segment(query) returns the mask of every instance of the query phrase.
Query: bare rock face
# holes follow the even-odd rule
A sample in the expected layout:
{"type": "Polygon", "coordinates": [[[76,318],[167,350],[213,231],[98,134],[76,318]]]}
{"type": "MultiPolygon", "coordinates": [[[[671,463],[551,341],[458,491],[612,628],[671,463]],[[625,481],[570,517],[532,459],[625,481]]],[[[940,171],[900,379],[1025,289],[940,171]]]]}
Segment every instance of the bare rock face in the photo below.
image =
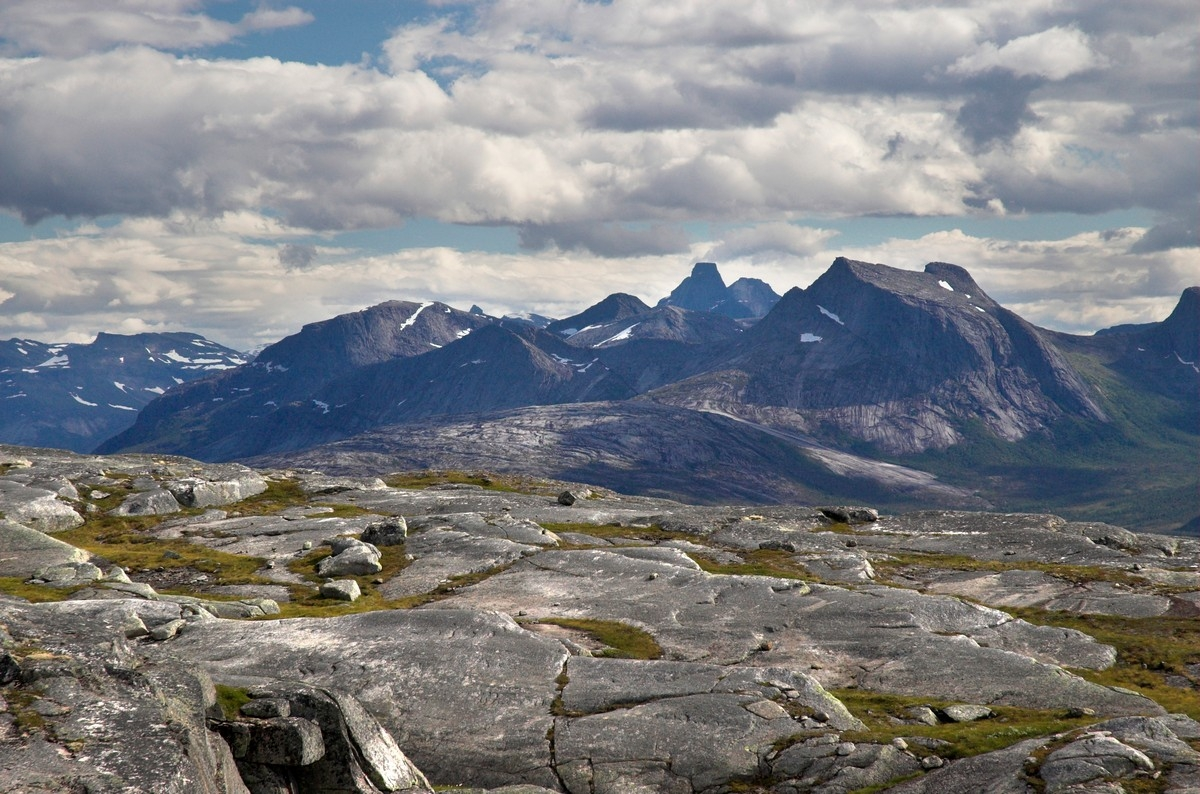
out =
{"type": "Polygon", "coordinates": [[[74,528],[82,524],[84,520],[68,503],[59,499],[57,494],[42,488],[32,487],[13,481],[0,481],[0,511],[10,520],[43,532],[52,533],[74,528]]]}
{"type": "Polygon", "coordinates": [[[211,680],[201,670],[177,663],[144,664],[132,653],[120,628],[53,605],[33,607],[2,603],[0,615],[12,641],[24,644],[7,653],[16,672],[5,686],[9,698],[19,706],[6,712],[0,746],[0,791],[80,791],[152,793],[168,790],[185,794],[248,794],[235,768],[228,746],[206,726],[206,714],[216,700],[211,680]],[[172,781],[171,789],[163,789],[163,781],[172,781]]]}
{"type": "MultiPolygon", "coordinates": [[[[1200,773],[1200,725],[1129,688],[1102,686],[1070,671],[1102,670],[1150,694],[1200,684],[1200,669],[1187,664],[1131,670],[1127,655],[1044,611],[1016,620],[1007,604],[1105,615],[1132,635],[1177,627],[1185,635],[1200,608],[1200,540],[1166,538],[1045,515],[942,511],[880,516],[868,508],[696,506],[599,490],[567,507],[556,499],[567,483],[540,483],[529,494],[450,484],[422,489],[391,488],[374,478],[273,471],[296,501],[262,516],[262,500],[228,509],[125,522],[147,551],[213,550],[255,559],[255,578],[209,587],[201,579],[170,579],[170,570],[108,566],[103,542],[91,562],[29,526],[0,522],[6,591],[67,601],[34,604],[0,595],[0,790],[290,794],[428,792],[430,783],[512,794],[718,793],[758,787],[773,794],[842,794],[868,787],[911,794],[1096,790],[1156,774],[1168,790],[1185,790],[1200,773]],[[348,581],[366,596],[354,604],[315,597],[322,585],[295,564],[324,542],[338,558],[381,555],[358,534],[389,540],[386,569],[348,581]],[[1049,722],[1044,734],[976,758],[958,757],[979,730],[1014,740],[1049,722]],[[150,583],[193,582],[195,595],[157,591],[150,583]],[[3,556],[49,555],[35,570],[3,556]],[[210,680],[221,685],[218,710],[210,680]]],[[[105,505],[173,480],[234,480],[233,473],[178,458],[90,458],[21,449],[17,483],[67,481],[86,502],[105,505]]],[[[107,527],[123,520],[94,512],[107,527]]]]}
{"type": "Polygon", "coordinates": [[[25,526],[9,519],[0,519],[0,576],[30,577],[43,569],[54,565],[85,562],[91,557],[88,553],[54,538],[36,529],[25,526]]]}

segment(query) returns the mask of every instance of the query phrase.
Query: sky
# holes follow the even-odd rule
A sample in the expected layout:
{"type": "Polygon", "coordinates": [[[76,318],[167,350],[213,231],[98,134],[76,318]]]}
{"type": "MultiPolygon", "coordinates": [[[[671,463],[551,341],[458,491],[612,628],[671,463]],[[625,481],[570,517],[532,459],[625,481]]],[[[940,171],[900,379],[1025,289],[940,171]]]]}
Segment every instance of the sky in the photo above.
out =
{"type": "Polygon", "coordinates": [[[618,291],[656,303],[700,261],[717,261],[725,278],[763,278],[778,292],[809,285],[838,255],[915,270],[933,260],[962,264],[992,297],[1042,327],[1084,334],[1119,323],[1161,321],[1200,275],[1197,217],[1200,212],[1200,10],[1194,0],[959,0],[946,3],[873,0],[278,0],[0,0],[0,337],[86,343],[98,332],[192,331],[243,351],[275,341],[312,322],[388,300],[436,300],[497,315],[526,312],[564,318],[618,291]]]}

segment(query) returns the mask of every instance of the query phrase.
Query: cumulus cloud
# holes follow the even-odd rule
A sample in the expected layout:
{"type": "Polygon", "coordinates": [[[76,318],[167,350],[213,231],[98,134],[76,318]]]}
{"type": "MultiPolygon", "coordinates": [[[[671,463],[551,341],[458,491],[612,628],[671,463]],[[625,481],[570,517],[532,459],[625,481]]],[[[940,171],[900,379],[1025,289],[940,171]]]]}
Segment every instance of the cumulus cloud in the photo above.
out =
{"type": "Polygon", "coordinates": [[[1194,210],[1200,183],[1196,7],[1171,0],[1118,4],[964,2],[946,5],[810,0],[799,14],[794,0],[612,0],[489,0],[468,4],[427,3],[428,16],[381,35],[379,66],[294,64],[270,58],[215,59],[183,55],[257,31],[308,22],[306,11],[265,4],[234,23],[218,20],[202,0],[11,0],[0,6],[0,207],[26,219],[119,217],[117,227],[81,226],[57,239],[0,244],[1,328],[70,334],[125,324],[187,322],[225,342],[240,339],[247,323],[257,344],[311,321],[377,301],[379,283],[393,283],[398,297],[450,299],[560,316],[599,298],[586,285],[631,291],[653,301],[670,291],[696,258],[718,258],[727,277],[760,276],[780,289],[811,282],[841,250],[816,218],[1101,212],[1141,207],[1159,213],[1156,227],[1024,248],[968,237],[924,237],[857,252],[861,257],[894,264],[944,259],[981,267],[1047,324],[1078,329],[1100,320],[1019,292],[1022,283],[1095,298],[1108,314],[1148,319],[1196,273],[1194,210]],[[321,234],[400,225],[413,218],[515,228],[524,250],[505,255],[421,249],[372,258],[328,244],[321,234]],[[735,229],[714,240],[688,239],[704,222],[735,229]]]}
{"type": "MultiPolygon", "coordinates": [[[[534,246],[554,237],[538,230],[587,222],[613,231],[623,224],[705,220],[767,222],[819,214],[963,214],[996,198],[1011,207],[1095,212],[1094,192],[1081,193],[1074,169],[1061,167],[1086,151],[1126,164],[1163,155],[1158,133],[1167,124],[1194,138],[1195,41],[1172,30],[1126,32],[1101,15],[1072,24],[1054,4],[1007,9],[994,4],[910,8],[877,1],[851,5],[815,0],[802,15],[786,0],[640,3],[493,0],[397,29],[383,45],[387,71],[357,66],[328,67],[257,59],[212,62],[127,45],[84,55],[0,60],[0,203],[31,222],[49,216],[150,215],[270,210],[294,225],[328,229],[384,227],[422,216],[449,222],[516,225],[534,246]],[[1123,129],[1066,128],[1084,106],[1100,99],[1123,106],[1123,129]],[[1036,170],[1026,178],[1028,147],[1006,151],[1026,133],[1039,141],[1036,170]]],[[[1138,181],[1126,166],[1100,169],[1101,195],[1125,194],[1124,207],[1176,203],[1177,182],[1138,181]]],[[[84,7],[81,0],[46,5],[30,1],[7,5],[11,19],[35,18],[43,27],[84,7]]],[[[154,19],[201,31],[211,22],[198,2],[171,0],[154,19]]],[[[231,25],[239,30],[302,22],[303,11],[262,9],[231,25]]],[[[113,11],[144,18],[148,0],[122,0],[113,11]]],[[[125,32],[111,42],[165,43],[125,32]]],[[[104,30],[133,30],[115,22],[104,30]]]]}
{"type": "Polygon", "coordinates": [[[722,240],[710,249],[704,258],[717,261],[745,258],[753,259],[758,257],[778,260],[781,256],[810,257],[826,249],[826,245],[838,232],[831,230],[798,226],[786,223],[777,222],[757,225],[752,227],[732,230],[724,236],[722,240]]]}
{"type": "Polygon", "coordinates": [[[1106,60],[1093,50],[1087,36],[1078,29],[1054,27],[1047,30],[1014,38],[999,47],[992,41],[984,42],[975,52],[958,58],[947,71],[953,75],[973,75],[1001,69],[1020,77],[1034,77],[1049,80],[1062,80],[1072,75],[1104,65],[1106,60]]]}
{"type": "Polygon", "coordinates": [[[8,296],[0,313],[0,336],[34,337],[45,341],[88,341],[99,330],[126,332],[130,329],[189,330],[243,350],[273,342],[309,323],[388,300],[440,300],[460,308],[483,302],[495,314],[531,312],[563,318],[615,292],[628,292],[654,304],[688,274],[694,261],[716,258],[727,282],[744,276],[764,279],[779,292],[813,282],[838,255],[918,270],[931,260],[963,264],[992,297],[1042,326],[1085,333],[1117,323],[1161,320],[1169,313],[1184,288],[1195,283],[1195,248],[1131,253],[1146,229],[1132,228],[1082,234],[1062,240],[1002,241],[947,231],[865,247],[842,244],[829,230],[770,223],[731,231],[718,240],[698,240],[681,252],[601,255],[580,247],[511,253],[465,252],[445,247],[409,249],[385,254],[369,253],[322,241],[305,230],[294,230],[295,240],[273,239],[237,231],[254,227],[247,216],[208,222],[176,215],[168,219],[129,220],[108,227],[87,226],[49,238],[0,244],[0,297],[8,296]],[[289,255],[308,264],[288,266],[289,255]]]}
{"type": "Polygon", "coordinates": [[[204,14],[202,0],[107,0],[100,4],[92,0],[7,0],[0,8],[0,50],[68,57],[77,56],[122,45],[142,45],[171,50],[186,50],[226,43],[248,32],[304,25],[314,20],[312,14],[295,7],[276,9],[261,7],[247,14],[238,22],[226,22],[204,14]]]}

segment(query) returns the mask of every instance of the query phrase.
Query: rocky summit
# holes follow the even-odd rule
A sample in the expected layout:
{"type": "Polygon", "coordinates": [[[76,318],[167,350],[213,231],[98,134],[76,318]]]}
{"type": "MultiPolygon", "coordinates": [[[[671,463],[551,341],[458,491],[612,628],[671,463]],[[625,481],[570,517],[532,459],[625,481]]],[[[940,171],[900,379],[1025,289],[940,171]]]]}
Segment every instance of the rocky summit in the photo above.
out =
{"type": "Polygon", "coordinates": [[[1196,335],[1200,315],[1200,287],[1185,291],[1176,310],[1160,323],[1118,327],[1087,337],[1041,330],[990,297],[963,267],[935,261],[916,271],[839,258],[811,286],[778,296],[764,283],[742,278],[727,287],[714,262],[700,262],[677,288],[652,307],[627,293],[612,294],[577,315],[547,323],[466,312],[442,304],[394,301],[311,325],[267,348],[252,362],[176,387],[144,407],[133,425],[95,448],[101,453],[144,452],[286,467],[298,454],[320,469],[334,463],[342,474],[434,466],[480,468],[520,475],[591,481],[619,491],[708,503],[732,500],[771,503],[868,500],[885,509],[957,508],[1060,512],[1072,519],[1113,522],[1155,531],[1188,533],[1200,519],[1200,371],[1196,335]]]}
{"type": "Polygon", "coordinates": [[[541,794],[888,792],[1195,792],[1200,768],[1200,541],[1042,514],[941,510],[882,515],[872,505],[695,506],[570,482],[456,471],[337,475],[310,468],[257,469],[170,456],[96,456],[4,445],[0,463],[0,791],[212,794],[430,792],[541,794]]]}

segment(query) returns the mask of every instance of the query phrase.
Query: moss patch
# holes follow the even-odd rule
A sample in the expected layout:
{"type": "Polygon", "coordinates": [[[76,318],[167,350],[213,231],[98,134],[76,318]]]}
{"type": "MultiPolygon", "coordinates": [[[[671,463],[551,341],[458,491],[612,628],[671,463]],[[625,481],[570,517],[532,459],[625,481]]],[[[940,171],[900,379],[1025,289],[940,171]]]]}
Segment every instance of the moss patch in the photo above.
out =
{"type": "Polygon", "coordinates": [[[237,720],[241,706],[252,700],[245,688],[234,687],[221,684],[216,684],[217,703],[220,707],[226,720],[237,720]]]}
{"type": "Polygon", "coordinates": [[[434,485],[453,484],[476,485],[486,490],[516,493],[531,494],[547,488],[544,482],[525,477],[453,470],[442,471],[436,470],[414,472],[397,472],[383,479],[390,488],[423,489],[434,485]]]}
{"type": "Polygon", "coordinates": [[[57,588],[40,585],[31,584],[19,577],[0,577],[0,593],[24,599],[29,602],[36,603],[50,602],[66,600],[69,595],[79,588],[57,588]]]}
{"type": "Polygon", "coordinates": [[[802,564],[796,561],[788,551],[759,549],[741,553],[743,562],[735,563],[720,563],[700,553],[688,554],[703,570],[712,574],[758,576],[792,579],[812,579],[802,564]]]}
{"type": "Polygon", "coordinates": [[[1074,565],[1025,561],[1010,562],[991,560],[981,560],[965,555],[957,555],[913,553],[891,553],[888,559],[872,560],[872,565],[880,577],[893,578],[911,568],[976,572],[1039,571],[1076,584],[1100,581],[1121,584],[1140,589],[1153,589],[1153,583],[1145,577],[1114,567],[1094,565],[1074,565]]]}
{"type": "Polygon", "coordinates": [[[608,647],[598,655],[609,658],[639,659],[646,660],[661,659],[663,650],[649,633],[637,627],[617,621],[589,619],[550,617],[535,622],[554,625],[586,633],[597,642],[608,647]]]}
{"type": "Polygon", "coordinates": [[[950,743],[938,749],[938,754],[949,759],[963,758],[1002,749],[1023,740],[1072,730],[1097,721],[1095,717],[1068,717],[1064,711],[1030,709],[1006,706],[990,706],[995,717],[966,723],[952,723],[933,726],[920,724],[897,724],[894,720],[908,718],[907,709],[917,706],[928,706],[935,709],[951,705],[953,701],[887,694],[855,689],[830,690],[847,708],[868,727],[865,731],[843,732],[842,741],[886,743],[897,737],[927,737],[950,743]]]}
{"type": "Polygon", "coordinates": [[[105,515],[93,517],[80,527],[56,534],[57,538],[89,552],[105,561],[133,571],[161,568],[190,568],[209,574],[213,584],[266,584],[270,582],[254,573],[266,563],[262,558],[236,555],[212,549],[180,539],[160,539],[147,532],[162,521],[162,517],[122,517],[105,515]]]}
{"type": "Polygon", "coordinates": [[[1200,664],[1200,622],[1193,618],[1156,617],[1151,620],[1102,615],[1084,615],[1031,608],[1008,608],[1008,612],[1031,623],[1064,627],[1079,630],[1117,649],[1117,663],[1112,667],[1103,671],[1073,670],[1082,677],[1105,686],[1118,686],[1138,692],[1157,702],[1172,713],[1183,713],[1200,720],[1200,677],[1189,670],[1189,665],[1200,664]],[[1189,680],[1192,686],[1174,686],[1168,683],[1168,674],[1189,680]]]}

